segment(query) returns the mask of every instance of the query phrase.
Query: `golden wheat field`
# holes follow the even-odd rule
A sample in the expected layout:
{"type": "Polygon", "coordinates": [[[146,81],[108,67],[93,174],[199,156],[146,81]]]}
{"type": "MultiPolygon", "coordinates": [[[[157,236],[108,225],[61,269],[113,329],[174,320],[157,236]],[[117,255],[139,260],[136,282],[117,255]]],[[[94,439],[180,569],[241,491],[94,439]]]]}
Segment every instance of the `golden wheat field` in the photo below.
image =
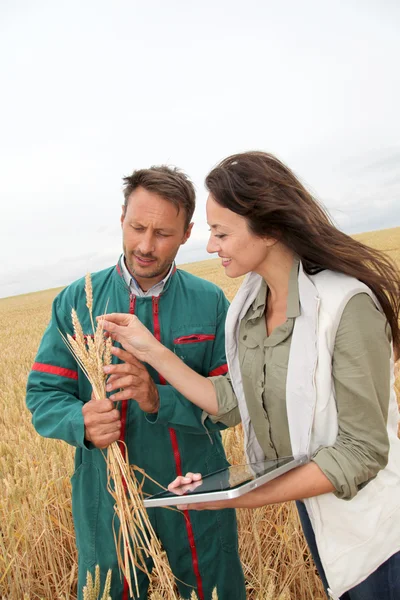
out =
{"type": "MultiPolygon", "coordinates": [[[[0,547],[0,597],[4,600],[76,600],[76,554],[72,521],[70,479],[73,469],[73,449],[63,442],[41,438],[34,430],[24,400],[26,379],[50,314],[51,302],[59,290],[55,289],[0,300],[0,388],[1,398],[0,425],[0,520],[1,524],[0,547]]],[[[307,549],[299,524],[295,507],[291,504],[267,507],[253,511],[244,510],[238,511],[241,556],[247,581],[249,599],[254,600],[322,600],[324,594],[307,549]]],[[[219,284],[228,296],[231,300],[241,282],[225,276],[217,259],[182,266],[186,270],[219,284]]],[[[400,265],[400,227],[386,230],[357,235],[358,239],[384,251],[400,265]]],[[[228,456],[232,462],[242,462],[242,444],[240,428],[225,432],[224,441],[228,456]]],[[[154,580],[152,587],[152,599],[161,598],[154,580]]],[[[400,377],[396,385],[399,392],[400,377]]]]}

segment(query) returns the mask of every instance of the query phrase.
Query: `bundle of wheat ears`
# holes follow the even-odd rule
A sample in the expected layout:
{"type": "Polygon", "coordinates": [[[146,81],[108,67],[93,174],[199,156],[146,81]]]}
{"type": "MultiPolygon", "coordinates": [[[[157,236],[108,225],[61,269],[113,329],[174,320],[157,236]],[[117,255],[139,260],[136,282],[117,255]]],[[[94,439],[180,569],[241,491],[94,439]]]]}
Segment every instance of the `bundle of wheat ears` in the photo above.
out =
{"type": "MultiPolygon", "coordinates": [[[[171,599],[177,599],[169,565],[163,552],[160,542],[153,529],[143,504],[143,479],[140,483],[134,473],[135,467],[130,467],[127,448],[123,454],[117,441],[107,448],[106,456],[108,475],[108,490],[115,500],[115,512],[120,524],[120,532],[114,534],[119,565],[128,583],[131,597],[134,597],[134,587],[138,597],[139,595],[137,568],[149,575],[146,563],[147,557],[152,560],[162,588],[169,592],[171,599]],[[133,573],[134,585],[133,585],[131,573],[133,573]]],[[[76,310],[72,308],[72,321],[74,336],[61,334],[65,342],[92,386],[95,398],[102,399],[106,397],[106,376],[103,370],[103,366],[111,363],[112,357],[112,339],[105,336],[101,321],[95,326],[93,318],[93,292],[90,274],[86,274],[85,282],[86,304],[89,312],[93,335],[84,335],[76,310]]]]}

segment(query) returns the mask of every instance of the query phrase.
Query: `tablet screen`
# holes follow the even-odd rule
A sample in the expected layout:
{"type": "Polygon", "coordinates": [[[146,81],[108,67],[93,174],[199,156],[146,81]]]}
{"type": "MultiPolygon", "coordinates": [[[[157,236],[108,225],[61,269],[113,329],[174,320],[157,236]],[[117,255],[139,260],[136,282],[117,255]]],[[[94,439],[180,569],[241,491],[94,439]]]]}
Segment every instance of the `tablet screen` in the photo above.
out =
{"type": "Polygon", "coordinates": [[[175,496],[189,496],[194,494],[215,492],[239,488],[247,482],[258,479],[262,476],[270,473],[288,463],[294,460],[293,456],[289,456],[267,461],[252,463],[245,465],[234,465],[204,476],[200,482],[195,482],[189,486],[184,486],[177,488],[173,493],[168,491],[161,492],[151,497],[153,499],[171,498],[175,496]]]}

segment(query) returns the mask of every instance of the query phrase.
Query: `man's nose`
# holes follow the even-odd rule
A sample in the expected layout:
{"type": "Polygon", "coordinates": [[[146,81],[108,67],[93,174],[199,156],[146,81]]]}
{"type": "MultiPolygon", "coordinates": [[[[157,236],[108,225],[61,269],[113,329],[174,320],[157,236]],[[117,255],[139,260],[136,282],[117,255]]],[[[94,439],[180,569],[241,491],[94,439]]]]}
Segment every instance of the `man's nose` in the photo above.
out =
{"type": "Polygon", "coordinates": [[[155,246],[154,237],[151,232],[146,232],[141,239],[138,249],[143,254],[150,254],[155,251],[155,246]]]}

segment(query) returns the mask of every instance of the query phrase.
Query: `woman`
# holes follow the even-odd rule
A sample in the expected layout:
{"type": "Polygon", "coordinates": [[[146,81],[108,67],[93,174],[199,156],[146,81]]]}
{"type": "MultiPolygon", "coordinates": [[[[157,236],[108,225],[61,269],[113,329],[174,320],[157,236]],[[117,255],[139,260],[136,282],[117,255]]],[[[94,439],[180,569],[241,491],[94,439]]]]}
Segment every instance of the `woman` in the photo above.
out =
{"type": "MultiPolygon", "coordinates": [[[[400,596],[400,442],[397,437],[398,409],[393,384],[393,347],[398,353],[400,342],[399,321],[400,277],[388,258],[343,234],[334,227],[323,210],[286,166],[270,154],[251,152],[227,157],[208,176],[207,217],[211,233],[207,251],[219,253],[227,275],[234,278],[248,273],[230,308],[226,324],[226,349],[229,371],[227,375],[206,379],[191,371],[174,353],[164,347],[131,315],[108,315],[104,327],[136,357],[152,366],[172,385],[214,419],[231,426],[242,420],[247,458],[252,462],[281,456],[308,454],[310,462],[238,499],[196,508],[253,507],[296,499],[304,532],[328,594],[333,598],[356,600],[391,600],[400,596]]],[[[194,482],[200,475],[189,474],[171,485],[194,482]]],[[[113,381],[114,388],[121,386],[121,381],[113,381]]]]}

